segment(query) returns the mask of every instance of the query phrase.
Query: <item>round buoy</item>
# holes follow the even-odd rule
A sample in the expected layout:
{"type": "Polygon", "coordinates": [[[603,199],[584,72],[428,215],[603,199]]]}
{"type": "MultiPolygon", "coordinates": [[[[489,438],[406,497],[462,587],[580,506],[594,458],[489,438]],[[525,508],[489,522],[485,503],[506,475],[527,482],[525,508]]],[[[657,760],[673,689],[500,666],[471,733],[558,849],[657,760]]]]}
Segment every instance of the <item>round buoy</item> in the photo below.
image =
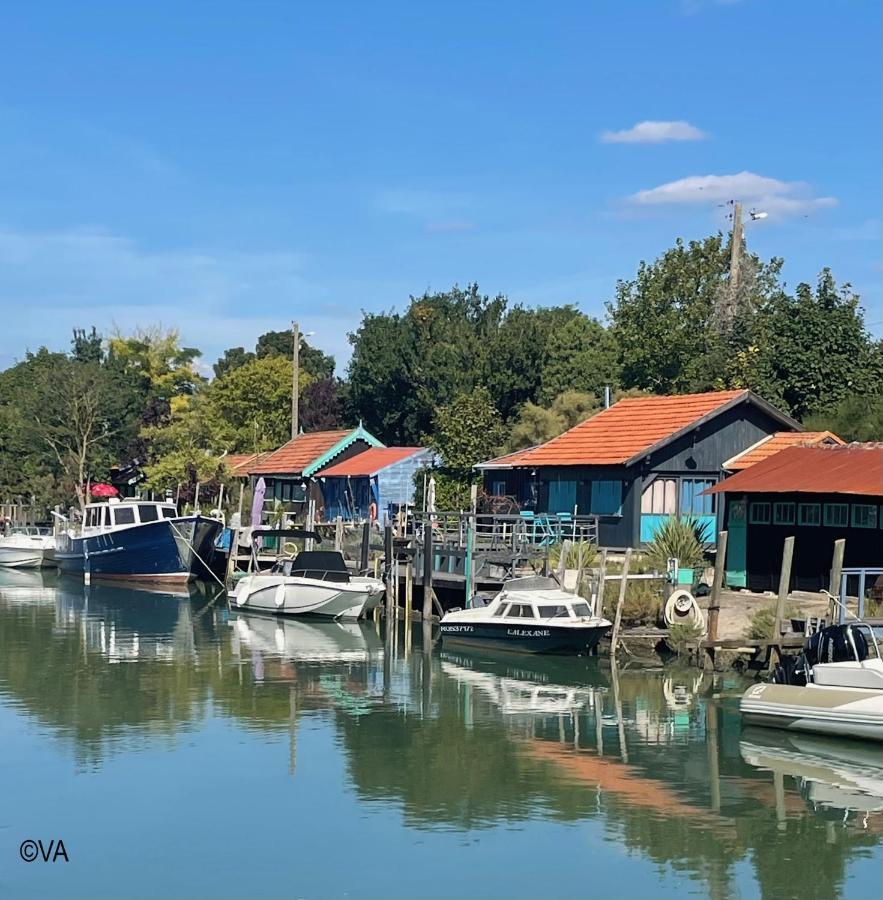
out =
{"type": "Polygon", "coordinates": [[[664,619],[667,626],[678,624],[690,624],[703,629],[705,625],[704,615],[695,598],[690,592],[684,589],[680,589],[673,592],[666,602],[663,613],[664,619]]]}

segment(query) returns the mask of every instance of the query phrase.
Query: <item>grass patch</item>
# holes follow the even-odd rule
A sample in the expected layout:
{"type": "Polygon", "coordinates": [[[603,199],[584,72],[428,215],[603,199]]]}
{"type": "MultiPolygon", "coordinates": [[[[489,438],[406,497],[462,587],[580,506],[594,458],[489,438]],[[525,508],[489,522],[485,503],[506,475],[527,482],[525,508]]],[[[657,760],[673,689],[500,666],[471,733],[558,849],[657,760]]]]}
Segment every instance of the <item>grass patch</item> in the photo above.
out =
{"type": "MultiPolygon", "coordinates": [[[[746,640],[767,640],[776,637],[773,633],[775,622],[776,604],[758,610],[750,619],[749,625],[745,633],[746,640]]],[[[799,607],[787,603],[783,618],[783,622],[792,618],[802,618],[803,614],[799,607]]]]}

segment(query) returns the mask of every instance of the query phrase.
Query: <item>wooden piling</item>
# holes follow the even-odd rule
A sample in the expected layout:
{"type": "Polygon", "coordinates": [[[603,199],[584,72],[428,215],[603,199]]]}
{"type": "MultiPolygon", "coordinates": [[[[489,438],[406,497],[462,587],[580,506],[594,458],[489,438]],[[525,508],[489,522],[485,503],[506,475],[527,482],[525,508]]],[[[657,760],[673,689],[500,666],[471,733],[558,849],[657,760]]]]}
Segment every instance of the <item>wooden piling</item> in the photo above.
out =
{"type": "Polygon", "coordinates": [[[596,601],[594,613],[599,617],[603,617],[604,611],[604,602],[606,571],[608,551],[607,548],[602,548],[600,557],[598,573],[598,584],[596,596],[596,601]]]}
{"type": "Polygon", "coordinates": [[[433,533],[431,521],[427,521],[424,525],[423,542],[423,605],[422,614],[424,622],[430,622],[432,613],[432,580],[434,551],[433,546],[433,533]]]}
{"type": "Polygon", "coordinates": [[[786,603],[789,591],[795,540],[794,536],[785,537],[783,548],[783,552],[778,591],[776,610],[772,638],[777,640],[781,634],[781,626],[786,610],[786,603]]]}
{"type": "Polygon", "coordinates": [[[370,529],[371,527],[369,522],[364,522],[362,529],[360,555],[360,573],[367,574],[369,566],[370,536],[370,529]]]}
{"type": "Polygon", "coordinates": [[[464,608],[470,608],[471,602],[475,587],[474,578],[475,573],[474,556],[475,526],[475,518],[474,514],[470,514],[466,523],[465,560],[464,570],[465,580],[465,585],[464,608]]]}
{"type": "Polygon", "coordinates": [[[556,574],[559,584],[563,587],[565,581],[567,560],[572,544],[569,539],[564,539],[561,544],[559,561],[556,574]]]}
{"type": "Polygon", "coordinates": [[[619,594],[617,603],[614,623],[611,642],[611,659],[615,660],[616,656],[622,613],[622,608],[624,603],[628,581],[628,577],[633,549],[627,548],[625,555],[622,571],[619,594]]]}
{"type": "Polygon", "coordinates": [[[343,522],[342,518],[339,514],[335,520],[335,540],[334,547],[337,552],[342,552],[343,548],[343,522]]]}
{"type": "Polygon", "coordinates": [[[717,549],[715,559],[714,575],[708,609],[707,638],[709,642],[718,640],[718,625],[720,609],[720,599],[725,571],[728,536],[728,531],[721,531],[718,536],[717,549]]]}
{"type": "MultiPolygon", "coordinates": [[[[834,543],[834,547],[829,586],[829,593],[835,597],[840,597],[840,589],[845,551],[845,539],[837,539],[834,543]]],[[[829,601],[830,611],[828,624],[833,624],[838,607],[833,601],[829,601]]]]}
{"type": "Polygon", "coordinates": [[[405,567],[405,586],[404,590],[405,594],[405,615],[406,627],[410,629],[412,616],[413,594],[413,568],[410,559],[405,567]]]}
{"type": "Polygon", "coordinates": [[[387,522],[384,528],[384,552],[386,591],[387,624],[394,614],[394,577],[393,554],[393,535],[392,526],[387,522]]]}

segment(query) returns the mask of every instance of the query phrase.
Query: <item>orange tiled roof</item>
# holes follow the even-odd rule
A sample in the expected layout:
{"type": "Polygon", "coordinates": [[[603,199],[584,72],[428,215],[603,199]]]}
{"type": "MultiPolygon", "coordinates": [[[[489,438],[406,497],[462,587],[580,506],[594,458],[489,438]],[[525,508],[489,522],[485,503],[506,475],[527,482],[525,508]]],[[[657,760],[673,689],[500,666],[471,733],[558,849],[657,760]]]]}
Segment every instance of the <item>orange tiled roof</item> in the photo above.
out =
{"type": "Polygon", "coordinates": [[[320,470],[315,474],[320,477],[334,477],[341,476],[360,477],[371,476],[385,467],[414,455],[425,451],[424,447],[378,447],[369,449],[355,456],[340,462],[325,469],[320,470]]]}
{"type": "Polygon", "coordinates": [[[535,449],[537,445],[533,447],[527,448],[512,452],[496,458],[478,464],[473,468],[480,469],[509,468],[520,465],[522,458],[535,449]]]}
{"type": "Polygon", "coordinates": [[[231,474],[235,476],[245,476],[248,472],[250,465],[259,461],[269,455],[269,451],[265,452],[244,454],[228,454],[223,457],[225,463],[231,474]]]}
{"type": "Polygon", "coordinates": [[[835,434],[829,431],[819,432],[778,432],[763,439],[759,442],[724,463],[723,468],[729,471],[739,471],[747,468],[773,455],[790,446],[843,445],[845,442],[835,434]]]}
{"type": "Polygon", "coordinates": [[[255,475],[276,474],[299,474],[323,454],[329,451],[339,442],[352,433],[350,429],[328,431],[312,432],[300,434],[258,462],[249,469],[249,474],[255,475]]]}
{"type": "Polygon", "coordinates": [[[725,391],[671,396],[654,396],[623,399],[559,436],[525,453],[518,465],[585,465],[624,464],[649,451],[658,444],[673,437],[699,420],[750,394],[748,390],[725,391]]]}

